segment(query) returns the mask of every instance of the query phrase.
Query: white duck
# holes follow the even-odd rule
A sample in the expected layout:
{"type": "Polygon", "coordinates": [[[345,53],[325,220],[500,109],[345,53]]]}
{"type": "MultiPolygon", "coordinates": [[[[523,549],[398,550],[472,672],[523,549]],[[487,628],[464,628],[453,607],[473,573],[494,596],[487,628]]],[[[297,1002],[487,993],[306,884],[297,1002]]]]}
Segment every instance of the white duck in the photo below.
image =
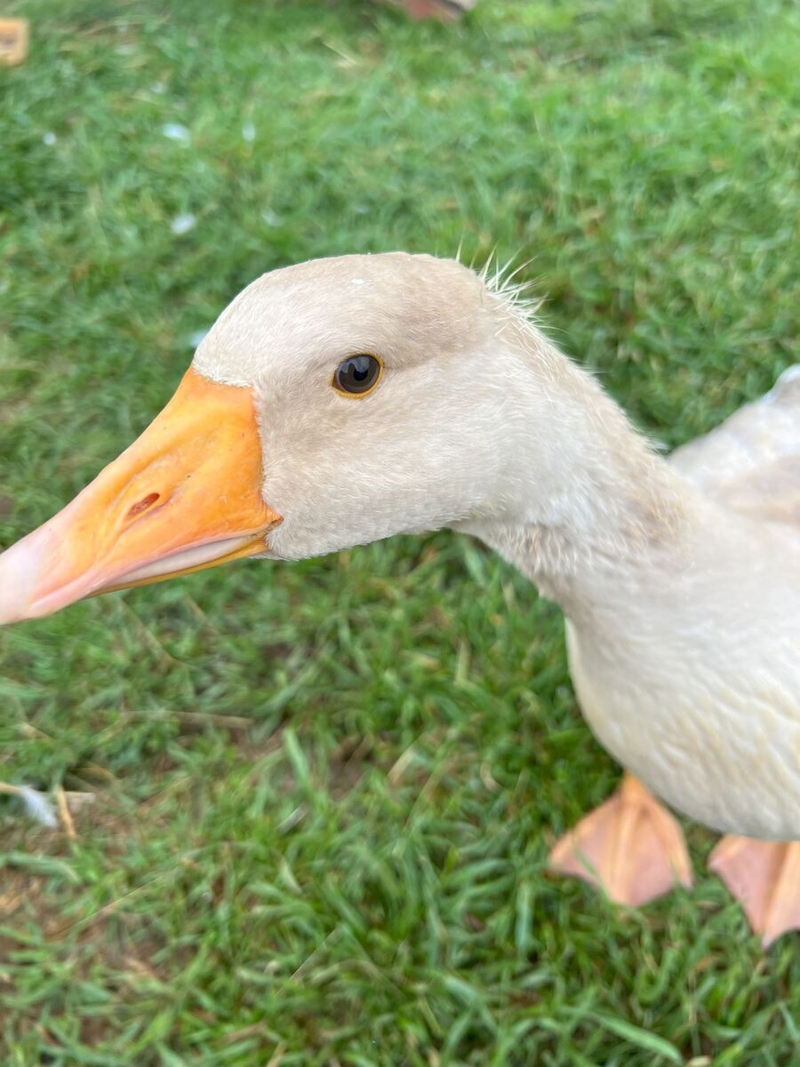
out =
{"type": "MultiPolygon", "coordinates": [[[[716,829],[782,842],[800,839],[800,378],[794,367],[765,399],[739,412],[716,432],[678,452],[670,464],[655,455],[593,379],[560,354],[513,300],[458,263],[397,253],[313,261],[259,278],[234,300],[203,341],[175,396],[142,436],[58,515],[0,556],[0,623],[47,614],[87,595],[165,578],[244,556],[297,560],[397,534],[449,527],[475,535],[509,560],[565,611],[571,673],[583,712],[600,741],[619,761],[672,806],[716,829]]],[[[553,865],[603,882],[613,897],[640,903],[690,875],[681,836],[669,814],[631,777],[620,792],[554,851],[553,865]]],[[[716,860],[766,941],[800,923],[800,846],[728,839],[716,860]]]]}

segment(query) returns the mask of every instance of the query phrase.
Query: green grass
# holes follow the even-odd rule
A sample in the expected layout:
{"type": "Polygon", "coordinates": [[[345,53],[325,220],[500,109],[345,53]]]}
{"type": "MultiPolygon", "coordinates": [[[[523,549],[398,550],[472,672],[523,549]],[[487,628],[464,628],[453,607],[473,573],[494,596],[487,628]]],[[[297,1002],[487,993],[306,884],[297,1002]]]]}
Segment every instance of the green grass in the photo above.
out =
{"type": "MultiPolygon", "coordinates": [[[[617,911],[582,885],[545,876],[546,853],[555,836],[612,789],[618,772],[582,724],[567,675],[559,613],[498,559],[462,539],[445,535],[386,543],[304,565],[242,565],[91,602],[0,633],[0,779],[95,794],[77,817],[77,839],[33,825],[13,798],[0,805],[0,1057],[4,1065],[399,1067],[613,1067],[779,1067],[800,1061],[800,958],[795,935],[763,954],[721,885],[701,871],[712,835],[688,827],[698,883],[634,914],[617,911]]],[[[255,274],[309,256],[394,248],[518,258],[548,297],[543,313],[562,347],[595,369],[643,427],[672,446],[710,428],[797,358],[800,104],[800,13],[790,1],[484,0],[459,27],[408,23],[397,13],[361,2],[7,0],[4,12],[32,19],[32,55],[22,67],[0,70],[0,540],[6,545],[53,513],[140,430],[170,395],[191,355],[191,340],[255,274]],[[188,145],[164,136],[167,123],[185,126],[188,145]],[[171,223],[189,213],[195,226],[177,235],[171,223]]]]}

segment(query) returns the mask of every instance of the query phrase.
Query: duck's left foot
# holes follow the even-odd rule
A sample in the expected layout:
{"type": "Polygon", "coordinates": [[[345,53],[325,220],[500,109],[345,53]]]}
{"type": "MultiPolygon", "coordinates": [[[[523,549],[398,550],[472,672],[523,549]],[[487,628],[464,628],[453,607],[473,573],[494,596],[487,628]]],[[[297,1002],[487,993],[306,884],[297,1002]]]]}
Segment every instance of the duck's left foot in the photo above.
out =
{"type": "Polygon", "coordinates": [[[765,948],[785,932],[800,928],[800,841],[791,843],[762,841],[740,836],[726,836],[720,841],[711,854],[708,865],[725,883],[733,895],[742,905],[753,931],[760,936],[765,948]]]}
{"type": "Polygon", "coordinates": [[[403,7],[412,18],[420,20],[432,18],[441,21],[454,21],[462,16],[467,11],[474,7],[477,0],[390,0],[393,5],[403,7]]]}
{"type": "Polygon", "coordinates": [[[626,773],[620,787],[610,799],[582,819],[575,828],[557,842],[549,856],[549,869],[565,875],[576,876],[603,890],[612,902],[636,907],[655,899],[672,889],[677,882],[687,887],[692,885],[691,866],[680,826],[665,807],[651,795],[639,781],[626,773]]]}

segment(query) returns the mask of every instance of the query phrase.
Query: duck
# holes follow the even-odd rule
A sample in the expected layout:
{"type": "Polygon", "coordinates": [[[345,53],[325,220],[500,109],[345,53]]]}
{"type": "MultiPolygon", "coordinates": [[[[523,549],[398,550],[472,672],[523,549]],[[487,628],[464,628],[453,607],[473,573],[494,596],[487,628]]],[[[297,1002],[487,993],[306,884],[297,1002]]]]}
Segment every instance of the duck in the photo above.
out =
{"type": "Polygon", "coordinates": [[[54,517],[0,554],[0,624],[41,617],[89,596],[182,575],[241,558],[298,561],[398,535],[448,529],[477,538],[531,580],[564,613],[569,667],[580,709],[599,743],[626,769],[619,791],[557,842],[550,855],[551,869],[600,885],[612,899],[635,907],[692,878],[682,832],[668,807],[726,835],[710,858],[766,945],[787,930],[800,928],[800,364],[786,370],[769,394],[735,413],[717,429],[665,458],[633,425],[596,379],[554,346],[516,285],[449,259],[396,252],[320,259],[284,267],[257,278],[232,301],[203,339],[172,399],[141,436],[54,517]]]}

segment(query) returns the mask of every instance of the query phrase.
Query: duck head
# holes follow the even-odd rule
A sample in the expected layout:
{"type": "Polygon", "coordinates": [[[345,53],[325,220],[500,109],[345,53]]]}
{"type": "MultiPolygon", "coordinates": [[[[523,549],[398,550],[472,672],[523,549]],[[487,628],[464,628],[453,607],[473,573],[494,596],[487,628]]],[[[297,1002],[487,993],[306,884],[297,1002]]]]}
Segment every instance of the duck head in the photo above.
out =
{"type": "Polygon", "coordinates": [[[477,274],[453,261],[396,253],[312,261],[273,272],[255,281],[230,304],[202,342],[174,397],[142,435],[54,518],[0,555],[0,623],[45,615],[86,596],[159,580],[248,556],[294,559],[317,555],[403,532],[417,532],[467,522],[504,505],[513,461],[500,439],[514,420],[515,375],[525,368],[498,339],[505,329],[514,334],[508,302],[491,293],[477,274]]]}

